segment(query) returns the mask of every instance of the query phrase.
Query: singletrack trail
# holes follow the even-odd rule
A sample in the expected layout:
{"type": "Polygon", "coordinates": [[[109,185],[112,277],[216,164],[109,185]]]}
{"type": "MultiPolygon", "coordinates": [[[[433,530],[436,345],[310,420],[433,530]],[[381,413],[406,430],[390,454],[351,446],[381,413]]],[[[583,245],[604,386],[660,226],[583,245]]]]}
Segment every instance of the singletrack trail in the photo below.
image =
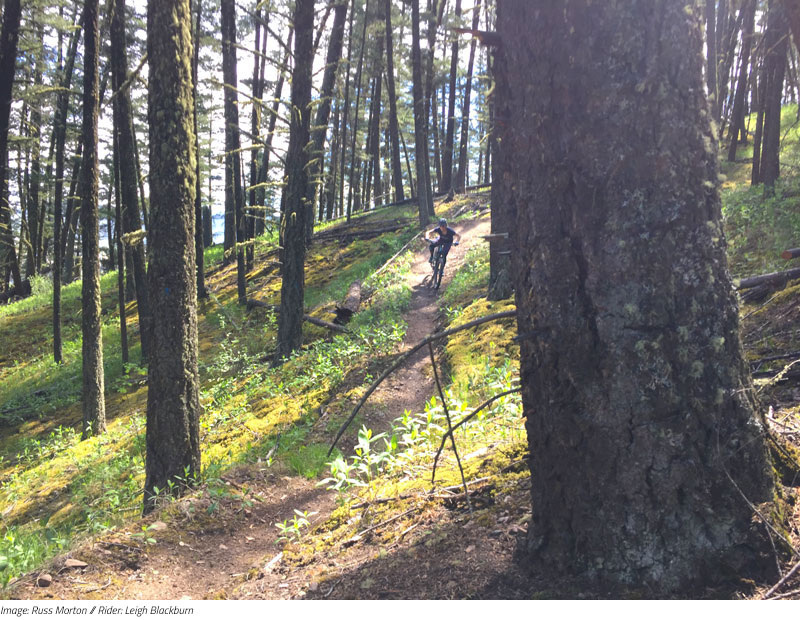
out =
{"type": "MultiPolygon", "coordinates": [[[[168,511],[170,516],[142,535],[143,527],[154,524],[152,519],[137,521],[128,528],[91,539],[68,555],[87,563],[85,568],[66,568],[64,555],[43,571],[53,576],[49,588],[35,585],[40,573],[24,576],[9,594],[16,599],[123,599],[168,600],[216,598],[286,599],[305,596],[312,587],[311,566],[284,575],[268,566],[271,558],[278,558],[286,543],[276,541],[278,534],[274,524],[292,517],[294,509],[316,513],[311,519],[312,525],[325,520],[336,506],[336,494],[278,465],[240,466],[224,474],[223,483],[231,492],[225,497],[190,497],[175,502],[168,511]]],[[[419,412],[435,390],[427,349],[422,349],[378,388],[365,407],[364,422],[377,432],[386,430],[405,409],[419,412]]],[[[408,278],[412,291],[411,305],[404,316],[409,326],[400,351],[406,350],[437,329],[439,292],[428,287],[431,271],[427,246],[415,241],[415,255],[408,278]]],[[[451,248],[440,289],[444,292],[469,249],[484,243],[480,236],[489,233],[489,219],[476,219],[455,223],[454,228],[463,236],[460,244],[451,248]]],[[[348,449],[347,434],[340,446],[344,452],[348,449]]]]}

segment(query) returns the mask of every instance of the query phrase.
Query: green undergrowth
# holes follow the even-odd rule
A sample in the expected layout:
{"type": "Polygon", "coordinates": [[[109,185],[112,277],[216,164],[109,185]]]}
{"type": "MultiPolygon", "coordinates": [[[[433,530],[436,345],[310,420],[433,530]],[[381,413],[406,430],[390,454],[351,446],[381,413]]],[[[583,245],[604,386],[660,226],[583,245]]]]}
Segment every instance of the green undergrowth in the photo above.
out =
{"type": "MultiPolygon", "coordinates": [[[[307,272],[308,294],[315,304],[328,305],[341,298],[351,278],[364,279],[363,308],[349,325],[349,334],[335,334],[319,328],[303,328],[307,344],[280,367],[271,365],[277,323],[273,312],[247,312],[235,303],[235,264],[214,269],[208,282],[220,295],[200,304],[198,315],[202,414],[200,422],[203,469],[197,482],[210,492],[228,468],[244,463],[272,464],[278,460],[295,473],[312,478],[319,475],[327,459],[321,443],[307,442],[322,407],[336,408],[339,390],[363,389],[366,367],[393,353],[407,330],[403,315],[411,296],[405,277],[410,264],[409,256],[399,258],[376,278],[370,275],[405,243],[402,234],[338,248],[321,244],[313,246],[307,272]],[[314,253],[331,256],[336,251],[334,262],[314,258],[314,253]]],[[[27,357],[21,347],[16,364],[0,365],[5,374],[0,392],[0,585],[41,565],[47,558],[72,547],[83,538],[117,528],[140,515],[144,477],[144,416],[146,408],[146,371],[135,364],[122,365],[119,352],[118,316],[115,309],[116,273],[103,277],[103,329],[108,433],[85,441],[79,440],[81,372],[79,306],[80,284],[65,287],[65,315],[78,314],[78,321],[65,329],[64,364],[53,365],[49,349],[27,357]]],[[[0,332],[23,340],[29,330],[44,330],[51,312],[47,290],[29,302],[28,309],[8,311],[0,319],[0,332]]],[[[249,283],[254,290],[275,286],[271,277],[255,275],[249,283]]],[[[133,339],[132,360],[139,360],[136,320],[128,320],[133,339]]]]}
{"type": "MultiPolygon", "coordinates": [[[[722,161],[721,170],[726,178],[721,192],[730,266],[731,271],[736,278],[790,268],[794,265],[780,258],[781,251],[800,245],[800,212],[796,209],[800,194],[800,176],[797,172],[800,168],[800,124],[797,120],[797,104],[784,106],[782,111],[781,148],[781,175],[776,184],[773,196],[766,194],[762,185],[750,186],[752,164],[752,144],[744,145],[738,150],[737,163],[722,161]]],[[[754,117],[751,121],[751,128],[755,122],[754,117]]]]}
{"type": "MultiPolygon", "coordinates": [[[[439,457],[435,485],[431,481],[432,466],[448,427],[470,418],[453,433],[466,480],[490,484],[494,493],[501,493],[508,479],[525,476],[524,457],[527,447],[518,393],[501,395],[518,387],[519,350],[513,339],[517,331],[513,320],[487,324],[452,335],[444,346],[442,367],[446,374],[445,402],[433,394],[426,402],[423,411],[405,411],[396,418],[388,431],[378,433],[362,424],[354,447],[328,462],[326,477],[319,483],[339,492],[340,506],[328,520],[299,543],[296,539],[286,550],[287,561],[302,564],[321,554],[333,556],[360,539],[358,532],[389,519],[400,519],[385,532],[376,534],[382,547],[397,541],[415,517],[402,514],[435,488],[457,488],[461,483],[461,475],[450,441],[439,457]]],[[[483,251],[473,251],[469,255],[442,296],[442,304],[451,320],[447,327],[455,327],[482,316],[515,308],[512,301],[490,302],[480,297],[488,282],[487,257],[483,251]]]]}

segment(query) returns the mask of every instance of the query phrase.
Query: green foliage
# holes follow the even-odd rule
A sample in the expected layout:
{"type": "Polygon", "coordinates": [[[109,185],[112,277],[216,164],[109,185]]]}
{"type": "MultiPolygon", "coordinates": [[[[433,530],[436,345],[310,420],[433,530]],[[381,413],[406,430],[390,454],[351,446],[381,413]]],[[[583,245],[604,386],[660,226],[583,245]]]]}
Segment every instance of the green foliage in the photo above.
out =
{"type": "Polygon", "coordinates": [[[275,523],[275,527],[278,528],[280,535],[277,540],[287,542],[297,542],[302,539],[304,532],[310,525],[309,517],[317,514],[316,512],[300,511],[294,508],[294,514],[291,520],[287,519],[282,522],[275,523]]]}
{"type": "Polygon", "coordinates": [[[287,460],[290,468],[298,474],[308,479],[312,479],[318,476],[325,466],[328,458],[328,444],[312,444],[307,446],[302,446],[295,452],[289,453],[287,460]]]}
{"type": "Polygon", "coordinates": [[[450,283],[441,296],[440,304],[447,312],[451,320],[456,317],[464,306],[472,302],[477,291],[485,293],[489,279],[489,252],[488,243],[470,249],[466,254],[463,265],[454,275],[450,283]]]}

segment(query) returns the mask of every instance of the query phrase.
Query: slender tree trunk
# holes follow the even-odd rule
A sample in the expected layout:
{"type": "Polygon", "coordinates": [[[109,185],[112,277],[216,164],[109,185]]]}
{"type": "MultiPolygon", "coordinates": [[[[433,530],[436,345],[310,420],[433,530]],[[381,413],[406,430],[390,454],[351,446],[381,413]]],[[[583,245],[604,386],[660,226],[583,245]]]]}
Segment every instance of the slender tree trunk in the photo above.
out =
{"type": "Polygon", "coordinates": [[[195,141],[193,134],[193,118],[191,13],[189,0],[159,0],[148,4],[147,25],[147,43],[149,70],[148,87],[148,112],[150,143],[160,147],[150,149],[150,210],[148,286],[155,320],[153,334],[158,354],[153,356],[149,364],[146,442],[147,448],[143,512],[148,513],[155,507],[155,499],[159,492],[181,494],[200,472],[199,416],[201,411],[198,394],[199,380],[197,361],[197,301],[194,233],[195,141]]]}
{"type": "Polygon", "coordinates": [[[680,0],[629,0],[565,6],[548,0],[508,0],[498,5],[497,34],[505,44],[497,49],[497,121],[499,132],[495,182],[515,219],[512,235],[521,354],[521,381],[531,459],[532,516],[528,538],[531,557],[551,575],[578,575],[612,589],[639,588],[652,597],[673,593],[769,562],[768,544],[755,529],[750,505],[773,499],[773,481],[764,438],[764,420],[754,412],[755,396],[740,342],[737,306],[728,273],[720,206],[715,135],[709,125],[701,69],[702,39],[696,19],[680,0]],[[586,92],[592,93],[592,105],[584,105],[586,92]]]}
{"type": "Polygon", "coordinates": [[[354,45],[353,26],[353,20],[355,12],[355,0],[352,0],[348,22],[348,33],[347,58],[345,69],[344,101],[342,107],[340,162],[340,170],[339,174],[340,180],[338,198],[338,213],[339,217],[343,217],[345,212],[344,201],[344,195],[345,175],[347,160],[347,142],[348,120],[350,109],[350,83],[352,63],[352,57],[354,45]]]}
{"type": "Polygon", "coordinates": [[[301,346],[304,301],[305,222],[308,212],[305,202],[309,194],[308,153],[306,147],[310,138],[310,111],[313,56],[312,44],[314,20],[314,0],[296,0],[294,15],[295,36],[294,55],[295,62],[291,83],[291,122],[289,144],[286,159],[285,211],[281,225],[282,268],[281,297],[278,325],[277,361],[284,359],[301,346]]]}
{"type": "MultiPolygon", "coordinates": [[[[457,35],[453,32],[453,41],[451,45],[451,53],[450,74],[448,90],[448,103],[445,140],[442,159],[442,182],[438,189],[440,193],[449,192],[453,185],[453,161],[455,126],[456,83],[458,67],[458,50],[459,46],[457,35]]],[[[459,21],[461,17],[461,0],[456,0],[455,9],[456,20],[459,21]]]]}
{"type": "MultiPolygon", "coordinates": [[[[468,180],[468,158],[469,128],[470,112],[472,89],[472,80],[475,56],[476,44],[474,36],[471,42],[466,81],[464,99],[462,106],[461,136],[459,142],[459,157],[457,170],[455,180],[455,190],[464,193],[468,180]]],[[[472,29],[475,32],[478,28],[481,4],[480,0],[476,0],[473,10],[472,29]]]]}
{"type": "Polygon", "coordinates": [[[198,123],[198,79],[199,57],[202,10],[202,0],[193,0],[196,7],[194,46],[194,52],[192,64],[192,82],[194,103],[193,110],[193,125],[196,157],[195,161],[196,191],[194,208],[195,222],[195,241],[196,283],[198,299],[202,299],[208,296],[205,284],[204,253],[205,243],[205,233],[203,225],[202,184],[200,164],[199,130],[198,123]]]}
{"type": "Polygon", "coordinates": [[[766,193],[771,194],[774,190],[775,182],[780,175],[781,110],[789,33],[788,24],[781,0],[772,0],[769,4],[769,11],[765,54],[766,84],[764,94],[764,111],[763,142],[761,154],[761,179],[764,184],[766,193]]]}
{"type": "Polygon", "coordinates": [[[394,53],[391,16],[392,8],[391,0],[385,0],[385,9],[386,53],[387,63],[386,67],[387,85],[387,95],[389,103],[389,130],[391,150],[391,160],[392,178],[394,189],[394,198],[395,202],[404,200],[404,192],[400,152],[400,144],[397,111],[397,96],[395,86],[394,63],[394,53]]]}
{"type": "Polygon", "coordinates": [[[320,93],[320,101],[316,111],[311,138],[312,142],[309,175],[310,180],[309,191],[307,198],[309,210],[306,221],[306,244],[310,243],[313,232],[314,215],[316,203],[317,189],[321,184],[321,177],[323,169],[325,139],[330,116],[332,96],[337,72],[342,53],[345,25],[347,14],[347,0],[339,0],[334,6],[334,18],[328,42],[326,61],[320,93]]]}
{"type": "Polygon", "coordinates": [[[82,28],[82,16],[78,26],[73,32],[71,36],[66,62],[60,82],[62,89],[57,95],[54,120],[55,168],[53,242],[53,346],[55,363],[61,363],[63,357],[61,327],[61,288],[63,255],[62,238],[64,227],[62,220],[63,183],[65,156],[66,128],[66,119],[68,110],[69,98],[68,92],[71,85],[75,58],[82,28]]]}
{"type": "MultiPolygon", "coordinates": [[[[142,228],[139,209],[139,196],[137,192],[136,144],[132,129],[133,116],[129,89],[125,86],[128,68],[126,46],[125,22],[126,0],[114,0],[111,18],[111,71],[112,75],[114,128],[119,151],[119,161],[120,189],[122,220],[118,221],[125,234],[141,233],[142,228]]],[[[151,356],[153,320],[150,306],[146,270],[145,246],[142,240],[128,244],[130,261],[128,267],[133,276],[139,322],[142,360],[146,360],[151,356]]]]}
{"type": "MultiPolygon", "coordinates": [[[[27,185],[28,189],[27,211],[30,245],[28,257],[28,277],[39,273],[41,269],[42,251],[43,244],[41,237],[44,214],[43,209],[44,203],[40,199],[41,173],[41,144],[42,104],[41,100],[34,100],[31,105],[29,123],[29,139],[31,143],[31,153],[30,174],[27,185]]],[[[43,50],[36,55],[33,79],[34,89],[41,89],[43,82],[43,66],[44,28],[37,23],[37,45],[43,50]]]]}
{"type": "Polygon", "coordinates": [[[756,6],[756,0],[747,0],[742,10],[746,11],[743,24],[740,65],[729,131],[729,147],[727,156],[728,162],[735,162],[740,132],[743,132],[745,109],[745,99],[747,88],[748,67],[750,59],[750,55],[754,33],[754,22],[756,6]]]}
{"type": "Polygon", "coordinates": [[[419,0],[412,0],[412,61],[415,140],[415,161],[417,177],[416,186],[419,211],[419,222],[421,227],[427,226],[431,218],[432,205],[429,172],[426,162],[426,155],[428,147],[424,115],[424,95],[422,81],[419,18],[419,0]]]}
{"type": "Polygon", "coordinates": [[[83,387],[82,396],[83,414],[82,435],[83,439],[105,432],[105,415],[100,278],[98,204],[99,178],[98,165],[98,125],[99,107],[98,84],[99,42],[98,13],[98,0],[84,0],[84,76],[82,137],[83,145],[83,164],[81,168],[81,205],[80,214],[82,249],[82,337],[83,387]]]}
{"type": "MultiPolygon", "coordinates": [[[[120,336],[121,358],[123,363],[129,363],[129,354],[127,332],[125,281],[126,254],[123,245],[121,228],[122,216],[120,182],[120,169],[118,140],[115,139],[113,145],[113,157],[114,179],[113,184],[115,204],[115,213],[116,221],[114,241],[116,244],[119,261],[117,273],[118,297],[118,306],[120,325],[120,336]]],[[[113,240],[109,236],[109,247],[113,240]]]]}
{"type": "Polygon", "coordinates": [[[225,91],[224,95],[225,109],[225,159],[226,163],[225,174],[225,250],[233,248],[230,232],[235,231],[235,250],[237,265],[237,290],[238,302],[242,305],[246,304],[246,286],[243,242],[244,244],[244,221],[240,151],[239,122],[237,90],[238,86],[236,52],[236,24],[234,0],[221,0],[223,68],[225,91]],[[232,227],[229,232],[228,225],[232,227]]]}
{"type": "Polygon", "coordinates": [[[22,281],[11,226],[11,212],[8,200],[8,139],[14,77],[21,11],[19,0],[4,0],[2,30],[0,34],[0,276],[9,270],[15,287],[20,291],[22,281]]]}
{"type": "Polygon", "coordinates": [[[717,65],[718,59],[716,35],[716,4],[717,0],[705,0],[705,18],[706,50],[706,83],[709,99],[714,116],[714,121],[718,123],[719,119],[718,113],[719,109],[717,105],[718,98],[717,83],[717,65]]]}
{"type": "MultiPolygon", "coordinates": [[[[260,53],[261,46],[261,37],[262,7],[258,4],[256,14],[255,25],[252,84],[251,124],[250,128],[251,138],[254,146],[261,141],[260,135],[262,104],[264,85],[264,69],[266,60],[265,55],[260,53]]],[[[255,147],[250,152],[250,163],[248,200],[249,208],[246,213],[245,230],[245,236],[248,241],[256,237],[256,219],[259,213],[256,209],[257,201],[257,192],[256,188],[258,173],[258,151],[255,147]]],[[[248,272],[252,269],[254,258],[254,246],[251,242],[246,248],[245,257],[245,265],[248,272]]],[[[266,46],[267,31],[265,26],[263,34],[264,43],[266,46]]],[[[266,26],[268,26],[269,10],[266,14],[266,26]]]]}

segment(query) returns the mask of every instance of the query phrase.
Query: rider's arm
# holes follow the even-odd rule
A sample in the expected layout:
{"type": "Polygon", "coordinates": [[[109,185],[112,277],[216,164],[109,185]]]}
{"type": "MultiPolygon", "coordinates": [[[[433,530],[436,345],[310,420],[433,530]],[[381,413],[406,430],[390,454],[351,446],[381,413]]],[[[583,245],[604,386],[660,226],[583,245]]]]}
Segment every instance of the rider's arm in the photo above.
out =
{"type": "Polygon", "coordinates": [[[454,237],[454,241],[457,245],[459,243],[461,239],[461,235],[457,233],[455,233],[454,237]]]}

